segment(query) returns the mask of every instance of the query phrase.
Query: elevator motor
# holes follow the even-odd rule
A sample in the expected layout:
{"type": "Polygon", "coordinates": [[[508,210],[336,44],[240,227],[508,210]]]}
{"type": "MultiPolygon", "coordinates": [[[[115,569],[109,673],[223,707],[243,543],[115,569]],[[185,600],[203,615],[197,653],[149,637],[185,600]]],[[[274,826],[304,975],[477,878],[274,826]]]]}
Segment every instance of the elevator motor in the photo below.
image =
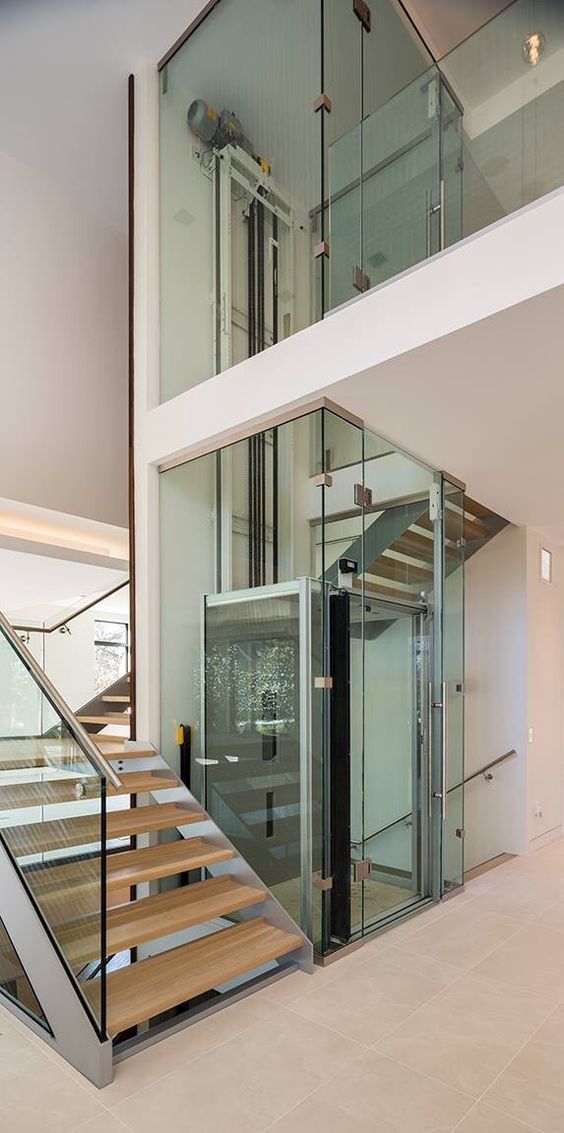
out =
{"type": "Polygon", "coordinates": [[[229,144],[245,146],[245,141],[241,124],[236,115],[231,111],[223,109],[220,113],[202,99],[195,99],[190,105],[188,112],[188,124],[191,129],[201,140],[217,149],[221,149],[229,144]]]}

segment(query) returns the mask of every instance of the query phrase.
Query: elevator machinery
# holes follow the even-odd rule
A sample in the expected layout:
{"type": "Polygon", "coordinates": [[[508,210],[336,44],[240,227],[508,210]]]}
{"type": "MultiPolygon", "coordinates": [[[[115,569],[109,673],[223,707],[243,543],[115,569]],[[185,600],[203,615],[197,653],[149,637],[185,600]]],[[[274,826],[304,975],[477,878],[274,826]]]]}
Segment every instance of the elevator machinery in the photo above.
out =
{"type": "Polygon", "coordinates": [[[274,179],[269,161],[254,151],[236,114],[226,108],[219,112],[202,99],[194,99],[188,109],[188,127],[199,143],[192,148],[192,156],[201,166],[202,174],[211,180],[213,193],[214,334],[216,372],[220,372],[290,335],[294,330],[294,244],[295,216],[291,203],[274,179]]]}

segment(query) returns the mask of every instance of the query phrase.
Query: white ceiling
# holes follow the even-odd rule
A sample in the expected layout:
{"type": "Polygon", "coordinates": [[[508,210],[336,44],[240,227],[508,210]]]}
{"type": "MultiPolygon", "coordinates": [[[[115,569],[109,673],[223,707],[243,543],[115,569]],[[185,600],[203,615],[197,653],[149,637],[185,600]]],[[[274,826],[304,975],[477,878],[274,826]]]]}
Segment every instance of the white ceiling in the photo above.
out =
{"type": "Polygon", "coordinates": [[[387,437],[401,437],[404,447],[435,467],[441,467],[468,484],[468,493],[515,523],[536,528],[548,539],[564,546],[564,448],[561,425],[564,420],[564,382],[562,378],[562,312],[564,308],[564,287],[559,287],[332,386],[329,395],[387,437]]]}
{"type": "MultiPolygon", "coordinates": [[[[82,202],[83,206],[125,232],[127,221],[127,76],[146,60],[157,61],[191,22],[202,6],[201,0],[0,0],[0,103],[5,111],[0,117],[0,148],[37,170],[82,202]]],[[[411,0],[405,4],[442,51],[453,44],[502,7],[505,0],[411,0]]]]}

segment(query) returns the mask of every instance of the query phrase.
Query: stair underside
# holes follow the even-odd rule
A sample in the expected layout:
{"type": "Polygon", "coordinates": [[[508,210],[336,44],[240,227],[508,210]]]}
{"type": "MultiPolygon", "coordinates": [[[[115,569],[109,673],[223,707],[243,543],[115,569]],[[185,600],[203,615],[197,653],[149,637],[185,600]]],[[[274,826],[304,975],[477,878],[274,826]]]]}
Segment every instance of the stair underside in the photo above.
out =
{"type": "Polygon", "coordinates": [[[90,715],[80,715],[76,718],[83,724],[88,724],[105,726],[112,724],[122,724],[129,727],[131,721],[131,717],[129,713],[125,712],[110,712],[104,714],[90,715]]]}
{"type": "MultiPolygon", "coordinates": [[[[100,842],[101,817],[100,812],[90,815],[4,828],[4,836],[12,851],[17,857],[100,842]]],[[[204,821],[206,817],[203,811],[170,803],[107,812],[107,839],[110,840],[204,821]]]]}
{"type": "MultiPolygon", "coordinates": [[[[266,899],[266,891],[241,884],[228,875],[207,880],[151,896],[108,910],[106,950],[107,955],[112,955],[150,941],[157,940],[186,929],[261,903],[266,899]]],[[[59,927],[58,940],[63,945],[67,959],[77,968],[100,958],[100,921],[98,913],[59,927]]]]}
{"type": "MultiPolygon", "coordinates": [[[[114,1036],[125,1030],[221,985],[255,968],[289,954],[301,946],[301,936],[283,931],[258,917],[242,924],[221,931],[144,960],[107,975],[108,1031],[114,1036]]],[[[94,1005],[99,1001],[99,980],[94,980],[84,988],[94,1005]]]]}

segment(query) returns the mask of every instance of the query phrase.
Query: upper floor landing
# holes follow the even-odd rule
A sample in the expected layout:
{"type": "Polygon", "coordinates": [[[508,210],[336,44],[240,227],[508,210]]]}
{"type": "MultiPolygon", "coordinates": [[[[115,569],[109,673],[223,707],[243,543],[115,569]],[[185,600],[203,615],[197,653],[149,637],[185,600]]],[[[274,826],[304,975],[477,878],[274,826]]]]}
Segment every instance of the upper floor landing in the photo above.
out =
{"type": "MultiPolygon", "coordinates": [[[[392,327],[399,349],[415,345],[418,310],[428,315],[425,299],[432,278],[426,276],[418,299],[404,273],[458,245],[443,295],[433,275],[434,302],[449,304],[449,290],[463,300],[468,321],[494,312],[486,297],[493,273],[498,289],[505,266],[515,294],[497,297],[497,310],[534,293],[535,245],[526,243],[530,225],[543,232],[543,267],[550,275],[550,225],[521,212],[564,185],[564,7],[555,0],[516,0],[442,59],[436,61],[398,0],[308,0],[282,5],[279,0],[216,0],[161,63],[157,84],[149,85],[149,115],[138,124],[151,152],[155,209],[148,212],[160,282],[154,368],[159,372],[148,404],[163,404],[270,347],[284,342],[354,299],[368,292],[383,341],[392,327]],[[382,285],[403,276],[404,328],[381,299],[382,285]],[[490,241],[480,252],[467,241],[486,230],[490,241]],[[501,226],[508,217],[520,212],[524,228],[501,226]]],[[[339,323],[353,353],[357,342],[353,316],[339,323]]],[[[374,317],[365,297],[360,307],[371,323],[374,317]]]]}

